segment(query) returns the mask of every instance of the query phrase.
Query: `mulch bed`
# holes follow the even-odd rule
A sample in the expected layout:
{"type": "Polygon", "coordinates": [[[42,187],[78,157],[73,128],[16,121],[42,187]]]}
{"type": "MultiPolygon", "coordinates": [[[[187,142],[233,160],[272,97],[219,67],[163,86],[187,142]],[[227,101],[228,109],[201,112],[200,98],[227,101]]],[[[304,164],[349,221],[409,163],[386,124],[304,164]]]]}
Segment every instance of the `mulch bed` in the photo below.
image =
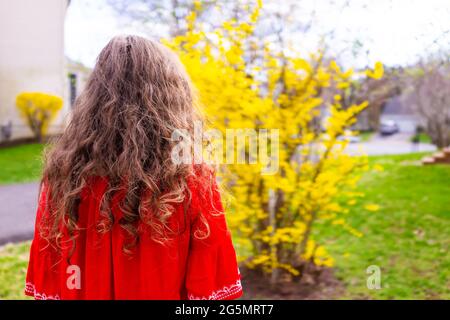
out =
{"type": "Polygon", "coordinates": [[[289,278],[281,279],[279,284],[275,286],[271,286],[268,275],[264,277],[261,273],[241,266],[241,272],[242,284],[244,291],[243,299],[254,299],[287,300],[317,300],[336,299],[342,297],[345,292],[345,287],[335,276],[332,268],[320,268],[314,267],[309,269],[300,280],[291,279],[289,278]]]}
{"type": "MultiPolygon", "coordinates": [[[[34,137],[23,137],[25,138],[20,138],[8,140],[4,140],[0,141],[0,148],[6,148],[19,146],[29,144],[35,143],[39,143],[39,141],[34,137]]],[[[46,137],[45,136],[41,143],[48,143],[53,141],[59,137],[59,135],[50,135],[46,137]]]]}

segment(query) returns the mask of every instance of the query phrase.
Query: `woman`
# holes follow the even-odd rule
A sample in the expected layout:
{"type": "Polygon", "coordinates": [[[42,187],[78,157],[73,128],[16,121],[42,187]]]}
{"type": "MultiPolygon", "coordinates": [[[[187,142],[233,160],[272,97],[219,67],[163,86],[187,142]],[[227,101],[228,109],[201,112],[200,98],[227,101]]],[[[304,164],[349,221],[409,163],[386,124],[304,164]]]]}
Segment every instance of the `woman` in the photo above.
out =
{"type": "Polygon", "coordinates": [[[120,36],[112,39],[102,51],[84,90],[75,102],[72,118],[67,128],[55,145],[50,147],[46,156],[36,221],[35,235],[31,248],[25,293],[37,299],[232,299],[241,296],[242,290],[236,258],[213,171],[205,165],[177,164],[170,158],[175,142],[171,138],[174,129],[192,133],[194,121],[200,120],[195,110],[190,79],[175,54],[157,42],[136,36],[120,36]]]}

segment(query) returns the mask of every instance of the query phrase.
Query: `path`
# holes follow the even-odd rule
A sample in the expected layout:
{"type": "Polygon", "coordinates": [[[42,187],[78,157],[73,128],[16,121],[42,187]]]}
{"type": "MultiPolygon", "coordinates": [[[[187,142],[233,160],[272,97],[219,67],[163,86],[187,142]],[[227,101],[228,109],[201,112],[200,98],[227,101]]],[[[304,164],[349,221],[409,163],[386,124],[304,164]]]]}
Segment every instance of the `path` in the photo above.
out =
{"type": "Polygon", "coordinates": [[[10,242],[15,242],[32,239],[34,230],[34,225],[37,201],[39,184],[35,182],[33,183],[6,185],[0,185],[0,245],[10,242]]]}
{"type": "Polygon", "coordinates": [[[426,143],[421,143],[414,146],[410,141],[410,135],[401,133],[390,136],[384,137],[379,135],[375,135],[370,141],[357,143],[353,143],[349,144],[346,150],[349,154],[361,154],[361,152],[368,155],[384,155],[405,154],[415,152],[432,152],[436,151],[436,147],[434,145],[426,143]]]}

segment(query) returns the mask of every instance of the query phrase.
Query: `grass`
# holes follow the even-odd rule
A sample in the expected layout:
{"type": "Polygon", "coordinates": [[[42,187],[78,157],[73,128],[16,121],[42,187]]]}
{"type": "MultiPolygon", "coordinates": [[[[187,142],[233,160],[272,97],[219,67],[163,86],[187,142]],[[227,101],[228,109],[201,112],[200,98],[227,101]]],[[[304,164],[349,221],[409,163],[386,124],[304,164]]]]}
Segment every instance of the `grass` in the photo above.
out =
{"type": "Polygon", "coordinates": [[[375,133],[372,131],[364,131],[359,134],[359,136],[361,140],[361,142],[366,142],[370,140],[373,136],[375,133]]]}
{"type": "Polygon", "coordinates": [[[320,226],[318,230],[319,236],[326,241],[328,250],[336,259],[336,275],[346,284],[347,294],[342,298],[401,299],[450,299],[450,256],[448,252],[450,241],[450,167],[445,165],[421,166],[419,161],[424,154],[410,154],[412,155],[370,157],[371,163],[380,165],[385,169],[381,172],[373,171],[365,174],[358,187],[365,193],[365,197],[352,207],[347,220],[353,226],[364,233],[363,238],[357,238],[341,230],[320,226]],[[366,283],[367,279],[366,268],[372,264],[381,267],[381,290],[368,290],[366,283]],[[380,210],[373,212],[364,208],[367,203],[379,204],[380,210]]]}
{"type": "Polygon", "coordinates": [[[411,136],[411,141],[413,141],[416,137],[418,138],[418,142],[423,143],[432,143],[430,136],[425,133],[420,133],[416,135],[415,134],[412,138],[411,136]]]}
{"type": "Polygon", "coordinates": [[[20,146],[1,148],[0,151],[0,184],[27,182],[38,180],[40,176],[42,163],[41,155],[44,147],[42,144],[26,144],[20,146]]]}
{"type": "Polygon", "coordinates": [[[0,299],[26,299],[23,293],[25,282],[26,269],[28,261],[30,242],[25,242],[23,243],[13,245],[9,244],[0,248],[0,299]]]}
{"type": "MultiPolygon", "coordinates": [[[[334,226],[318,225],[317,232],[336,261],[335,269],[337,277],[346,285],[346,294],[341,298],[382,299],[429,299],[433,298],[450,299],[450,256],[448,252],[450,241],[450,166],[441,165],[429,166],[420,166],[420,160],[424,154],[412,154],[408,155],[370,157],[371,165],[381,165],[385,170],[366,172],[359,184],[359,189],[366,194],[357,204],[351,207],[347,222],[365,234],[362,238],[358,238],[334,226]],[[381,269],[381,290],[368,290],[366,284],[367,277],[366,270],[369,265],[378,265],[381,269]],[[378,211],[368,211],[364,206],[369,203],[376,204],[380,207],[378,211]]],[[[43,145],[34,144],[0,150],[0,183],[5,183],[29,181],[38,179],[40,171],[40,155],[43,145]]],[[[23,289],[29,246],[29,242],[0,247],[0,299],[23,299],[23,289]]]]}

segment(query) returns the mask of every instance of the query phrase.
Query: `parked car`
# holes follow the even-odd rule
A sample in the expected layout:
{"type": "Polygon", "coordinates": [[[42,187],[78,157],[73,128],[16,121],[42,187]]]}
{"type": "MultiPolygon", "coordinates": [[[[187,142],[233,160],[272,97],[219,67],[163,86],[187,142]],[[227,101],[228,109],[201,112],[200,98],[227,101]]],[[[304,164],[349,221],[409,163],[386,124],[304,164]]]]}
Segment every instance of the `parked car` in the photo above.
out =
{"type": "Polygon", "coordinates": [[[389,120],[381,122],[379,130],[381,135],[391,135],[399,132],[399,127],[397,123],[394,121],[392,120],[389,120]]]}

